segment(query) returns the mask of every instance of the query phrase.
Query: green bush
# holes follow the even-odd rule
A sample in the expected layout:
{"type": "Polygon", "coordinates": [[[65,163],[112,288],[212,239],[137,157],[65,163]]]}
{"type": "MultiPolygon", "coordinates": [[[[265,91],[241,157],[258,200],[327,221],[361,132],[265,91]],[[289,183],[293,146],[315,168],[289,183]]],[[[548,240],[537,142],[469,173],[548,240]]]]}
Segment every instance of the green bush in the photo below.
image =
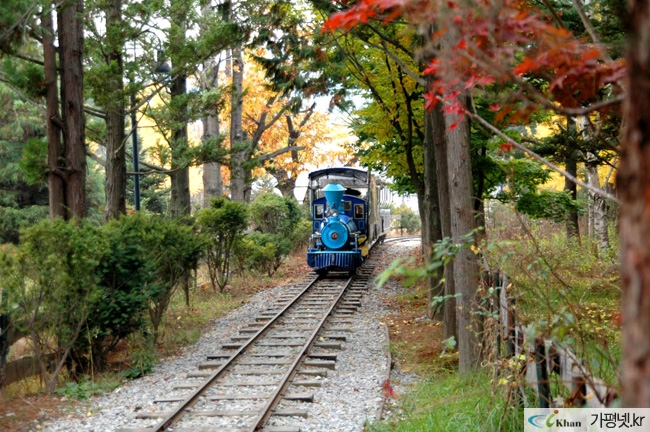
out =
{"type": "Polygon", "coordinates": [[[209,244],[207,248],[207,264],[210,278],[213,287],[219,287],[220,291],[224,289],[230,276],[230,265],[233,249],[236,241],[247,225],[247,214],[246,209],[242,203],[234,202],[224,198],[217,198],[212,201],[211,207],[200,211],[197,218],[202,233],[208,240],[209,244]]]}
{"type": "Polygon", "coordinates": [[[409,234],[414,234],[421,230],[421,220],[418,214],[403,204],[402,206],[392,210],[393,215],[400,216],[394,220],[392,224],[392,228],[400,230],[400,234],[403,235],[405,230],[409,234]]]}
{"type": "Polygon", "coordinates": [[[270,234],[280,234],[289,237],[293,234],[296,224],[302,219],[300,207],[297,202],[293,197],[284,197],[271,193],[264,193],[257,196],[253,202],[249,205],[249,215],[250,221],[256,228],[259,232],[270,234]]]}
{"type": "Polygon", "coordinates": [[[569,215],[574,212],[580,213],[584,213],[584,208],[582,203],[572,199],[569,193],[565,191],[553,191],[543,190],[539,192],[528,192],[522,195],[517,199],[515,209],[519,212],[526,214],[534,219],[549,219],[558,222],[564,222],[569,220],[569,215]]]}
{"type": "Polygon", "coordinates": [[[291,252],[293,245],[291,239],[287,238],[280,234],[272,234],[257,232],[252,232],[239,241],[235,250],[236,256],[241,268],[267,274],[268,276],[272,276],[280,266],[287,255],[291,252]]]}
{"type": "Polygon", "coordinates": [[[257,196],[249,207],[250,222],[256,227],[256,231],[247,235],[237,247],[237,258],[241,268],[264,273],[270,276],[274,274],[287,256],[296,249],[304,249],[311,233],[311,219],[306,219],[304,211],[293,197],[284,197],[271,193],[264,193],[257,196]]]}
{"type": "Polygon", "coordinates": [[[159,336],[158,331],[172,296],[180,283],[186,283],[190,276],[191,272],[195,270],[208,244],[205,237],[197,234],[193,225],[187,224],[183,220],[152,217],[143,238],[143,244],[150,252],[150,257],[153,267],[152,281],[143,288],[149,305],[149,315],[152,325],[154,344],[158,341],[159,336]]]}
{"type": "Polygon", "coordinates": [[[68,359],[71,351],[83,330],[98,296],[96,269],[108,252],[108,246],[97,228],[86,224],[78,225],[76,221],[66,222],[59,219],[52,221],[47,220],[21,232],[21,244],[12,252],[5,252],[0,260],[0,277],[6,290],[13,315],[12,320],[30,335],[39,366],[48,391],[55,391],[58,374],[68,359]],[[49,367],[47,356],[54,352],[56,358],[54,367],[49,367]]]}
{"type": "Polygon", "coordinates": [[[103,370],[109,353],[114,350],[118,343],[131,334],[143,328],[148,299],[146,289],[152,284],[155,273],[155,261],[146,239],[150,236],[147,233],[157,228],[150,217],[140,213],[133,215],[123,216],[118,220],[112,220],[101,230],[108,243],[109,252],[104,258],[98,268],[98,285],[99,293],[94,304],[86,326],[88,334],[81,342],[89,341],[94,365],[97,370],[103,370]]]}

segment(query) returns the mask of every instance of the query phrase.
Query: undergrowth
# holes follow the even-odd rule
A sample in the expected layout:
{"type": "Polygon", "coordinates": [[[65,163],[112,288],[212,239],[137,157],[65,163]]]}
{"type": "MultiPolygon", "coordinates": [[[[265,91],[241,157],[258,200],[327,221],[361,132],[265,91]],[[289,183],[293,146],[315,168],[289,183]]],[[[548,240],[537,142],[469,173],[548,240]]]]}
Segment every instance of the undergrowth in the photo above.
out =
{"type": "Polygon", "coordinates": [[[492,269],[501,269],[508,275],[510,284],[509,297],[515,301],[515,311],[518,323],[527,326],[531,335],[553,340],[569,347],[581,358],[594,376],[603,380],[610,386],[618,387],[618,380],[616,374],[621,357],[620,342],[620,302],[621,292],[619,287],[617,239],[612,239],[613,248],[597,253],[595,241],[584,236],[580,239],[567,239],[562,226],[545,222],[529,221],[519,217],[517,221],[517,229],[502,227],[488,231],[489,239],[483,247],[492,269]]]}
{"type": "Polygon", "coordinates": [[[428,377],[426,381],[418,385],[410,392],[403,396],[401,403],[403,414],[390,420],[379,422],[370,426],[370,432],[433,432],[462,431],[473,432],[480,431],[511,432],[520,431],[523,412],[504,409],[506,402],[506,395],[495,395],[490,377],[483,371],[478,371],[462,376],[455,373],[440,374],[428,377]]]}

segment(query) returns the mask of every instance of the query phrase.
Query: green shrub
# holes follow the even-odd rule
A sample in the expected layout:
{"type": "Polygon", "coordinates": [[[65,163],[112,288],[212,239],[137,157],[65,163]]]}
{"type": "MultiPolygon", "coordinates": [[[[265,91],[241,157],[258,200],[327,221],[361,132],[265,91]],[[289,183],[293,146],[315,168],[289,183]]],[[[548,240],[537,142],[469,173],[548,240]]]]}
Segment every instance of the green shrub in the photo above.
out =
{"type": "Polygon", "coordinates": [[[247,214],[246,209],[242,203],[230,201],[224,198],[217,198],[212,201],[211,207],[200,211],[197,218],[202,234],[208,239],[209,243],[207,250],[207,266],[213,288],[219,286],[220,292],[224,289],[230,276],[230,265],[233,248],[237,239],[247,226],[247,214]]]}
{"type": "Polygon", "coordinates": [[[405,230],[409,234],[414,234],[421,230],[421,220],[418,214],[409,208],[405,205],[404,205],[392,210],[393,215],[400,216],[393,220],[392,227],[396,229],[400,230],[400,234],[403,235],[405,230]]]}
{"type": "Polygon", "coordinates": [[[580,213],[584,212],[583,203],[572,199],[569,193],[565,191],[553,191],[543,190],[539,192],[527,192],[520,196],[517,200],[515,209],[519,212],[526,214],[534,219],[541,219],[543,218],[552,220],[556,222],[564,222],[569,220],[569,215],[574,212],[580,213]]]}
{"type": "Polygon", "coordinates": [[[88,334],[86,338],[82,338],[82,342],[89,341],[94,365],[97,370],[104,370],[107,355],[114,350],[118,343],[131,334],[141,329],[145,325],[144,315],[147,305],[146,287],[152,284],[155,273],[155,261],[151,250],[147,244],[148,232],[156,228],[150,216],[140,213],[133,215],[123,216],[118,220],[112,220],[101,230],[108,243],[109,253],[105,256],[97,270],[99,294],[94,304],[86,326],[88,334]]]}
{"type": "Polygon", "coordinates": [[[235,252],[241,268],[251,270],[271,276],[275,273],[291,250],[293,245],[291,239],[287,238],[280,234],[272,234],[257,232],[252,232],[238,242],[235,252]]]}
{"type": "Polygon", "coordinates": [[[93,396],[102,394],[113,390],[120,386],[120,381],[114,378],[104,379],[92,380],[84,379],[79,382],[67,382],[64,387],[57,389],[55,393],[68,397],[69,399],[86,400],[93,396]]]}
{"type": "Polygon", "coordinates": [[[144,247],[150,251],[153,272],[151,282],[144,287],[149,306],[149,315],[152,325],[154,345],[158,340],[159,336],[158,331],[166,310],[177,287],[181,282],[186,282],[192,272],[198,267],[198,263],[208,245],[205,237],[197,234],[193,225],[184,224],[183,220],[152,217],[145,232],[143,240],[144,247]]]}
{"type": "Polygon", "coordinates": [[[96,269],[108,252],[108,245],[96,227],[86,224],[78,225],[76,221],[68,222],[59,219],[52,221],[47,220],[21,232],[21,244],[12,252],[5,252],[0,262],[0,275],[7,293],[14,320],[30,337],[47,390],[51,392],[56,388],[58,374],[68,359],[70,353],[85,326],[87,319],[98,296],[96,269]],[[54,367],[49,367],[48,356],[53,352],[56,357],[54,367]]]}
{"type": "Polygon", "coordinates": [[[301,219],[296,225],[294,231],[291,236],[292,246],[292,252],[299,251],[306,251],[309,243],[309,239],[313,231],[311,219],[301,219]]]}
{"type": "Polygon", "coordinates": [[[271,193],[264,193],[257,196],[253,202],[249,205],[249,214],[250,222],[255,225],[257,230],[263,233],[272,234],[281,234],[290,237],[294,231],[297,223],[301,220],[301,212],[300,207],[297,202],[293,197],[284,197],[271,193]]]}
{"type": "Polygon", "coordinates": [[[287,256],[296,249],[304,249],[312,231],[310,219],[306,219],[304,211],[293,197],[284,197],[271,193],[264,193],[257,196],[249,207],[250,222],[256,227],[256,231],[247,235],[237,249],[237,254],[240,267],[253,270],[270,276],[274,274],[287,256]]]}

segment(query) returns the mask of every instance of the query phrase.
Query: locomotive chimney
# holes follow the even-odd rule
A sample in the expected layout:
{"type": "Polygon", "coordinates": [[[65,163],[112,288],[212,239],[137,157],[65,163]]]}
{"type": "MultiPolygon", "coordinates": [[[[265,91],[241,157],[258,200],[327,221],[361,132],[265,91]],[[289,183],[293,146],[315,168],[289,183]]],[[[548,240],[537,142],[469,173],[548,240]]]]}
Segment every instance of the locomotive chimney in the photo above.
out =
{"type": "Polygon", "coordinates": [[[346,188],[339,184],[328,184],[323,190],[325,196],[331,210],[336,210],[337,213],[341,211],[341,202],[344,192],[346,188]]]}

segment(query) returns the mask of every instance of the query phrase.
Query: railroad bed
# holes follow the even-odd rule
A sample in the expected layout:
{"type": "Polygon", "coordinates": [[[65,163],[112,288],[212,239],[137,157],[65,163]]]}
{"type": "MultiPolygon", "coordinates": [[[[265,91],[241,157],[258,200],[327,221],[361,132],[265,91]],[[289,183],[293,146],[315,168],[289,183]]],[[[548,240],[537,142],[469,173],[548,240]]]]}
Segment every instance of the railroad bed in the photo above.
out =
{"type": "Polygon", "coordinates": [[[261,294],[262,299],[256,310],[245,311],[254,305],[247,305],[222,320],[231,328],[228,341],[219,336],[219,343],[206,344],[202,339],[200,351],[175,366],[167,364],[150,376],[134,381],[105,399],[89,418],[46,424],[45,430],[88,430],[153,431],[157,430],[192,431],[214,430],[227,431],[265,430],[270,431],[307,431],[362,430],[364,421],[372,419],[382,400],[381,385],[386,373],[385,341],[379,318],[383,314],[381,302],[372,296],[362,298],[371,284],[375,259],[371,258],[353,280],[343,277],[320,279],[311,273],[300,283],[261,294]],[[364,307],[361,313],[356,313],[363,299],[364,307]],[[184,373],[177,373],[184,366],[184,373]],[[166,429],[173,422],[177,423],[166,429]]]}

